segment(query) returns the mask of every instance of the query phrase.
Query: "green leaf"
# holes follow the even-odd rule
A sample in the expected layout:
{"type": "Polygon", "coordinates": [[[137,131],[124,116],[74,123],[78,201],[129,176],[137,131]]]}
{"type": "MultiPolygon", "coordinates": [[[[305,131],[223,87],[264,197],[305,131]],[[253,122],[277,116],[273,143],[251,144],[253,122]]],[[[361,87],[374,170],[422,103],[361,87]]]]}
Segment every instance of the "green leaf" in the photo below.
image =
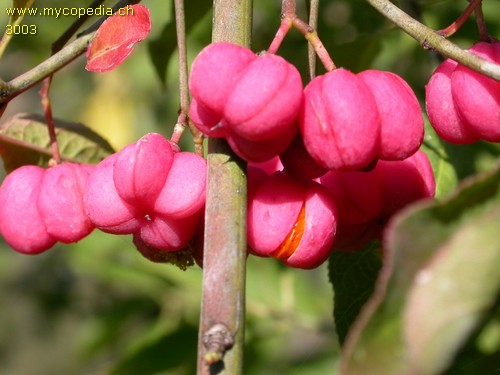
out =
{"type": "Polygon", "coordinates": [[[352,252],[333,252],[329,259],[329,277],[334,289],[334,316],[337,333],[341,344],[344,342],[350,327],[357,317],[361,309],[373,292],[376,279],[381,266],[380,248],[378,242],[373,242],[358,251],[352,252]]]}
{"type": "Polygon", "coordinates": [[[470,334],[482,324],[485,316],[494,306],[500,290],[500,274],[497,269],[500,259],[500,244],[497,233],[500,226],[500,165],[489,173],[464,181],[459,190],[442,202],[424,203],[418,204],[396,216],[385,234],[386,258],[372,298],[365,306],[350,332],[345,343],[342,364],[343,374],[397,375],[410,373],[426,375],[438,374],[451,365],[453,359],[470,334]]]}
{"type": "MultiPolygon", "coordinates": [[[[49,136],[44,117],[39,115],[23,113],[16,115],[0,126],[0,154],[4,162],[5,169],[9,172],[23,165],[29,164],[46,166],[52,155],[49,136]]],[[[79,123],[73,123],[55,119],[54,122],[60,153],[63,160],[73,162],[95,164],[114,152],[109,143],[89,128],[79,123]]]]}
{"type": "MultiPolygon", "coordinates": [[[[166,72],[169,60],[177,47],[177,40],[175,18],[173,18],[165,24],[160,35],[148,44],[150,57],[161,82],[165,85],[166,81],[166,72]]],[[[212,7],[212,2],[201,0],[193,0],[185,3],[185,22],[186,34],[201,20],[212,7]]],[[[174,14],[173,8],[170,14],[174,14]]],[[[172,1],[172,8],[174,2],[172,1]]]]}

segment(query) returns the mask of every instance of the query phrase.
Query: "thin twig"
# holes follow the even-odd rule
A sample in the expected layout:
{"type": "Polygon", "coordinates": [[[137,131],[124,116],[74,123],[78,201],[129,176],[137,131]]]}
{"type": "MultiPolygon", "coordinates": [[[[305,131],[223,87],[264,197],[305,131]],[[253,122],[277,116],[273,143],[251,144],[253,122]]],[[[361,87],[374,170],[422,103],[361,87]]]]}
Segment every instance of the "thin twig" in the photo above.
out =
{"type": "Polygon", "coordinates": [[[282,0],[281,11],[281,18],[282,20],[280,26],[267,51],[269,53],[276,54],[284,39],[288,33],[291,29],[293,24],[293,19],[297,17],[296,14],[296,0],[282,0]]]}
{"type": "Polygon", "coordinates": [[[313,48],[327,71],[333,71],[336,67],[328,52],[325,48],[318,35],[315,29],[297,17],[293,19],[293,26],[297,29],[302,33],[313,48]]]}
{"type": "Polygon", "coordinates": [[[296,1],[294,0],[282,0],[282,18],[289,17],[296,17],[296,1]]]}
{"type": "MultiPolygon", "coordinates": [[[[52,159],[49,163],[49,165],[53,163],[57,164],[61,163],[61,157],[56,135],[54,122],[53,119],[52,107],[49,93],[53,77],[53,73],[43,80],[41,89],[40,89],[39,93],[41,97],[41,102],[47,125],[52,153],[52,159]]],[[[76,20],[51,46],[51,55],[53,55],[61,50],[64,46],[74,35],[78,30],[90,16],[87,13],[76,20]]],[[[94,0],[92,4],[88,7],[94,9],[101,5],[104,0],[94,0]]]]}
{"type": "Polygon", "coordinates": [[[175,0],[175,16],[176,24],[177,44],[179,68],[179,89],[180,111],[185,114],[187,114],[189,110],[189,100],[188,77],[188,64],[187,59],[186,36],[185,23],[184,0],[175,0]]]}
{"type": "Polygon", "coordinates": [[[95,35],[95,31],[93,33],[83,36],[69,44],[60,51],[47,59],[35,67],[4,84],[0,88],[0,103],[5,103],[42,81],[46,77],[53,74],[65,66],[85,52],[89,44],[95,35]]]}
{"type": "Polygon", "coordinates": [[[471,0],[467,7],[462,13],[452,24],[445,28],[437,31],[437,32],[445,37],[448,37],[452,35],[463,26],[468,19],[474,11],[476,9],[480,6],[482,0],[471,0]]]}
{"type": "Polygon", "coordinates": [[[179,100],[180,106],[179,115],[170,141],[177,143],[183,133],[186,126],[188,126],[192,135],[196,153],[201,156],[204,156],[203,141],[203,135],[188,118],[190,101],[189,95],[188,76],[188,62],[187,53],[186,32],[185,19],[184,0],[175,0],[174,4],[175,8],[176,31],[177,39],[179,70],[179,100]]]}
{"type": "Polygon", "coordinates": [[[56,135],[54,122],[53,119],[51,103],[49,93],[52,79],[53,75],[50,75],[43,80],[42,86],[40,90],[41,101],[42,107],[44,112],[48,130],[52,153],[52,158],[54,160],[48,163],[50,164],[54,163],[57,164],[61,163],[61,157],[56,135]]]}
{"type": "MultiPolygon", "coordinates": [[[[58,52],[27,72],[24,73],[8,82],[0,81],[0,104],[6,103],[12,99],[40,82],[48,76],[53,74],[74,60],[85,52],[89,44],[95,36],[95,33],[99,26],[107,18],[106,16],[101,18],[87,29],[78,35],[77,39],[69,44],[58,52]]],[[[126,5],[139,3],[141,0],[121,0],[112,8],[113,12],[126,5]]]]}
{"type": "Polygon", "coordinates": [[[280,26],[277,31],[276,34],[267,50],[267,52],[272,54],[276,54],[283,41],[288,33],[291,29],[292,28],[293,22],[292,23],[293,18],[289,16],[285,16],[287,17],[283,17],[280,26]]]}
{"type": "Polygon", "coordinates": [[[302,33],[320,59],[327,71],[335,70],[335,65],[320,39],[314,27],[313,27],[296,16],[296,5],[295,0],[282,0],[282,21],[278,30],[268,50],[269,53],[276,53],[287,34],[292,27],[296,28],[300,32],[302,33]]]}
{"type": "Polygon", "coordinates": [[[435,50],[443,55],[456,61],[461,64],[492,78],[496,80],[500,81],[500,65],[488,61],[468,51],[463,50],[455,44],[449,41],[438,33],[430,28],[417,21],[387,0],[366,0],[383,15],[416,40],[425,48],[435,50]]]}
{"type": "MultiPolygon", "coordinates": [[[[319,0],[309,0],[309,24],[313,29],[317,30],[318,26],[319,4],[319,0]]],[[[314,48],[312,44],[308,44],[308,71],[310,80],[314,79],[316,75],[316,66],[317,56],[314,48]]]]}
{"type": "Polygon", "coordinates": [[[482,3],[475,9],[476,21],[476,22],[480,36],[480,39],[484,41],[489,41],[489,37],[487,28],[482,9],[482,3]]]}

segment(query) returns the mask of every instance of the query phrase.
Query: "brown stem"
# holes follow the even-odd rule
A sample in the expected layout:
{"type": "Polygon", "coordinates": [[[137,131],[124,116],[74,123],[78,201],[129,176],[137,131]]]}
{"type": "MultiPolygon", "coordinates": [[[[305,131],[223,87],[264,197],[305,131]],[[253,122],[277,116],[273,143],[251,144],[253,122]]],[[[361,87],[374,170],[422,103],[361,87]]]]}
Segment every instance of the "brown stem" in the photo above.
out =
{"type": "Polygon", "coordinates": [[[187,55],[186,38],[185,21],[184,0],[175,0],[175,11],[176,29],[178,53],[179,71],[179,82],[180,110],[186,117],[189,110],[189,100],[188,77],[188,68],[187,55]]]}
{"type": "MultiPolygon", "coordinates": [[[[317,58],[316,52],[312,44],[310,42],[308,45],[308,66],[309,80],[315,79],[316,74],[316,64],[317,58]]],[[[318,25],[319,5],[319,0],[309,0],[309,24],[313,29],[317,30],[318,25]]]]}
{"type": "Polygon", "coordinates": [[[192,121],[188,117],[187,119],[189,128],[193,137],[194,148],[194,152],[198,155],[202,157],[205,157],[204,145],[204,141],[205,137],[203,133],[199,132],[198,130],[192,121]],[[194,129],[192,128],[196,129],[197,134],[195,135],[191,129],[194,129]]]}
{"type": "Polygon", "coordinates": [[[282,0],[281,13],[281,18],[282,20],[279,28],[272,42],[268,49],[268,53],[276,54],[278,50],[286,36],[293,26],[293,19],[297,17],[296,12],[296,0],[282,0]]]}
{"type": "Polygon", "coordinates": [[[461,64],[492,78],[496,80],[500,81],[500,65],[486,60],[468,51],[463,50],[455,44],[449,41],[433,30],[417,21],[387,0],[367,0],[374,8],[408,34],[418,41],[426,48],[435,50],[443,55],[456,61],[461,64]]]}
{"type": "Polygon", "coordinates": [[[179,91],[179,101],[180,109],[178,118],[173,130],[173,134],[169,140],[177,145],[187,125],[187,116],[189,108],[188,76],[185,27],[185,23],[184,0],[174,0],[175,19],[178,55],[179,91]]]}
{"type": "Polygon", "coordinates": [[[295,28],[304,35],[312,48],[318,56],[326,69],[328,71],[335,69],[335,65],[325,48],[314,28],[297,17],[296,12],[296,4],[294,0],[282,0],[282,21],[278,30],[268,50],[269,53],[276,53],[291,27],[295,28]]]}
{"type": "Polygon", "coordinates": [[[302,33],[314,49],[320,60],[324,66],[327,71],[333,71],[336,67],[333,61],[325,48],[318,35],[314,28],[298,18],[293,18],[293,26],[302,33]]]}
{"type": "Polygon", "coordinates": [[[177,143],[184,130],[185,127],[188,126],[192,135],[195,146],[195,152],[202,157],[204,153],[203,146],[203,135],[188,118],[190,101],[189,95],[188,74],[188,66],[187,51],[186,34],[185,19],[184,0],[175,0],[174,4],[175,10],[176,29],[178,53],[179,71],[179,98],[180,108],[179,115],[171,140],[177,143]]]}
{"type": "MultiPolygon", "coordinates": [[[[61,162],[61,157],[56,135],[49,92],[52,81],[53,75],[50,75],[43,80],[41,89],[40,89],[39,93],[41,97],[41,102],[47,124],[52,153],[52,159],[49,163],[49,165],[53,163],[58,164],[61,162]]],[[[53,55],[61,50],[64,46],[90,16],[87,14],[79,18],[51,45],[51,55],[53,55]]],[[[94,0],[92,4],[88,7],[94,9],[104,2],[104,0],[94,0]]]]}
{"type": "Polygon", "coordinates": [[[40,91],[41,101],[42,107],[44,112],[48,130],[52,153],[53,162],[49,162],[49,166],[54,163],[57,164],[61,163],[61,157],[58,145],[52,113],[51,104],[49,93],[51,83],[53,75],[51,75],[44,79],[40,91]]]}
{"type": "Polygon", "coordinates": [[[182,112],[179,116],[177,121],[174,127],[172,134],[169,141],[177,145],[179,142],[181,137],[184,132],[186,125],[186,117],[182,112]]]}
{"type": "Polygon", "coordinates": [[[488,41],[490,40],[487,28],[482,9],[482,3],[475,9],[476,21],[476,22],[480,36],[480,39],[484,41],[488,41]]]}
{"type": "Polygon", "coordinates": [[[437,31],[437,32],[445,37],[448,37],[452,35],[463,26],[468,19],[477,7],[480,6],[482,0],[471,0],[467,7],[463,12],[452,24],[445,28],[437,31]]]}
{"type": "Polygon", "coordinates": [[[296,17],[296,1],[294,0],[282,0],[282,18],[288,17],[292,18],[296,17]]]}

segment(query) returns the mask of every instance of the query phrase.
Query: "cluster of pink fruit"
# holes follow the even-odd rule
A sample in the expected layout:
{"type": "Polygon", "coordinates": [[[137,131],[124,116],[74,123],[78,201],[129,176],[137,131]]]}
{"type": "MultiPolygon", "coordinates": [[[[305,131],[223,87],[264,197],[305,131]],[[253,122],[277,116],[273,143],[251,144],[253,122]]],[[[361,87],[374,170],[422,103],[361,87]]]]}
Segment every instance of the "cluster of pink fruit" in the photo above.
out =
{"type": "MultiPolygon", "coordinates": [[[[214,43],[205,48],[193,62],[190,84],[193,99],[189,115],[200,131],[211,137],[224,137],[239,156],[248,162],[248,250],[255,255],[274,257],[293,267],[312,268],[322,263],[334,248],[341,251],[355,250],[381,235],[381,230],[394,213],[414,201],[435,196],[434,176],[428,159],[419,149],[423,141],[424,127],[419,104],[412,90],[399,76],[388,72],[369,70],[356,74],[340,68],[314,78],[304,89],[298,69],[277,55],[266,53],[257,55],[246,48],[228,43],[214,43]]],[[[111,234],[132,234],[138,250],[154,261],[162,258],[157,254],[181,250],[191,241],[202,218],[206,191],[206,160],[192,153],[182,151],[159,134],[151,133],[94,166],[63,163],[47,169],[26,165],[8,175],[0,189],[0,233],[15,250],[32,254],[42,252],[58,242],[69,243],[80,240],[96,227],[111,234]]],[[[427,108],[432,124],[443,138],[453,142],[466,143],[481,139],[500,142],[499,123],[500,84],[448,60],[436,70],[427,87],[427,108]]],[[[470,50],[498,63],[500,54],[499,44],[479,43],[470,50]]]]}
{"type": "Polygon", "coordinates": [[[433,172],[427,157],[421,150],[401,161],[388,161],[380,160],[370,171],[350,171],[330,170],[317,179],[297,178],[288,173],[278,157],[262,163],[249,163],[248,170],[249,193],[248,198],[248,242],[251,253],[262,256],[272,256],[291,266],[301,268],[313,268],[324,262],[334,247],[338,251],[355,251],[375,239],[380,239],[384,225],[393,214],[414,201],[433,197],[435,192],[435,182],[433,172]]]}
{"type": "Polygon", "coordinates": [[[418,101],[410,87],[398,76],[389,72],[370,70],[358,74],[339,68],[315,78],[304,88],[297,69],[281,57],[266,53],[256,55],[247,48],[228,43],[214,43],[202,50],[193,63],[190,81],[190,88],[193,98],[189,116],[201,132],[212,137],[225,137],[235,153],[249,162],[248,173],[249,188],[248,205],[248,241],[250,253],[274,257],[293,267],[314,268],[326,259],[334,246],[339,250],[353,250],[380,236],[380,229],[393,213],[413,201],[434,196],[435,184],[429,161],[419,149],[423,141],[424,123],[418,101]]]}
{"type": "Polygon", "coordinates": [[[212,44],[203,49],[192,64],[190,87],[193,98],[190,114],[192,120],[201,132],[211,137],[225,137],[235,152],[242,158],[251,162],[260,162],[268,160],[286,150],[300,130],[307,151],[317,164],[326,169],[355,170],[370,167],[379,159],[388,160],[402,160],[416,152],[422,143],[424,131],[423,120],[419,104],[410,87],[398,76],[389,72],[370,70],[356,74],[341,68],[313,79],[304,90],[300,74],[296,68],[279,56],[265,53],[257,55],[247,48],[224,42],[212,44]]]}
{"type": "Polygon", "coordinates": [[[16,250],[28,254],[40,253],[50,248],[58,241],[69,243],[78,241],[87,235],[96,227],[106,232],[116,234],[133,234],[135,242],[143,252],[149,247],[169,251],[179,250],[188,244],[192,237],[203,212],[205,201],[206,175],[206,161],[200,156],[187,152],[181,152],[161,135],[150,133],[95,166],[65,163],[46,169],[35,166],[24,166],[15,170],[6,177],[0,189],[0,232],[6,241],[16,250]]]}

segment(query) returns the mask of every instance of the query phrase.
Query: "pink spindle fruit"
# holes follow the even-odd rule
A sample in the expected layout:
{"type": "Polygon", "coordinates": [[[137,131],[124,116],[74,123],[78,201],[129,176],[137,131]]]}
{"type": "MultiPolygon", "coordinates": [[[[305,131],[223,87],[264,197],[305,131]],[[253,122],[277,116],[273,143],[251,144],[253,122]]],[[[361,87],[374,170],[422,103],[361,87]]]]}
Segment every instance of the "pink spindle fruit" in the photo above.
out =
{"type": "MultiPolygon", "coordinates": [[[[459,144],[467,144],[482,140],[493,142],[500,142],[500,82],[474,71],[447,58],[434,72],[426,88],[426,108],[431,124],[439,136],[449,142],[459,144]]],[[[470,51],[492,62],[500,63],[500,42],[491,43],[481,42],[470,48],[470,51]]]]}
{"type": "Polygon", "coordinates": [[[279,56],[268,54],[256,55],[247,48],[224,42],[212,44],[204,48],[193,62],[190,79],[190,90],[193,97],[193,102],[190,109],[190,118],[202,133],[214,137],[226,137],[233,150],[245,160],[259,162],[272,158],[285,149],[292,140],[298,129],[295,120],[299,112],[302,99],[302,83],[300,75],[295,67],[279,56]]]}
{"type": "Polygon", "coordinates": [[[48,233],[42,217],[38,209],[37,204],[41,183],[45,170],[37,166],[23,166],[10,173],[5,179],[0,189],[0,232],[8,244],[14,249],[20,252],[28,254],[35,254],[43,252],[53,246],[58,241],[48,233]]]}
{"type": "Polygon", "coordinates": [[[399,76],[394,73],[376,70],[367,70],[357,74],[369,88],[375,100],[380,120],[380,140],[379,153],[378,157],[383,160],[402,160],[414,154],[422,144],[424,135],[424,122],[418,100],[409,85],[399,76]]]}
{"type": "Polygon", "coordinates": [[[377,175],[381,187],[382,195],[382,208],[381,219],[385,222],[394,214],[409,204],[418,200],[434,197],[436,187],[433,172],[429,161],[424,152],[420,151],[412,156],[404,160],[396,162],[384,161],[379,161],[374,171],[377,175]]]}
{"type": "Polygon", "coordinates": [[[381,215],[383,203],[382,200],[382,189],[379,182],[378,175],[373,171],[378,167],[378,163],[375,169],[368,171],[331,171],[320,178],[320,182],[330,193],[336,203],[339,219],[339,221],[354,224],[360,224],[375,220],[381,215]]]}
{"type": "Polygon", "coordinates": [[[199,104],[196,98],[192,98],[190,106],[189,113],[191,119],[196,126],[203,134],[213,138],[225,138],[225,130],[221,125],[220,127],[221,117],[216,112],[206,108],[202,105],[199,104]]]}
{"type": "Polygon", "coordinates": [[[113,234],[134,234],[135,242],[160,250],[173,251],[183,248],[191,239],[202,214],[202,209],[205,203],[206,173],[206,162],[201,156],[186,152],[174,152],[169,142],[159,134],[149,133],[136,142],[104,160],[99,164],[89,178],[84,195],[85,206],[90,218],[99,229],[113,234]]]}
{"type": "MultiPolygon", "coordinates": [[[[454,101],[463,120],[468,124],[468,128],[480,139],[492,142],[500,142],[500,82],[472,70],[461,65],[458,65],[453,72],[451,80],[451,88],[454,101]]],[[[490,61],[500,64],[500,41],[493,44],[482,42],[472,47],[470,51],[490,61]]]]}
{"type": "Polygon", "coordinates": [[[226,140],[234,152],[243,159],[249,161],[258,163],[266,161],[271,159],[287,148],[287,146],[291,143],[296,132],[286,132],[275,138],[271,138],[258,141],[246,139],[231,131],[226,131],[226,140]]]}
{"type": "Polygon", "coordinates": [[[345,170],[362,169],[368,167],[377,157],[379,150],[380,119],[377,110],[376,103],[365,83],[353,73],[341,67],[330,72],[315,78],[304,88],[304,102],[299,120],[300,128],[305,146],[312,158],[321,166],[326,169],[345,170]]]}
{"type": "Polygon", "coordinates": [[[261,182],[265,180],[267,177],[275,172],[283,170],[283,166],[281,162],[279,157],[275,157],[264,162],[258,163],[247,163],[247,175],[248,197],[248,201],[250,201],[253,194],[257,189],[261,182]]]}
{"type": "Polygon", "coordinates": [[[257,56],[249,49],[230,43],[223,42],[211,44],[204,48],[198,55],[193,62],[190,74],[190,80],[189,84],[191,93],[194,99],[205,109],[215,114],[220,118],[223,114],[225,102],[230,95],[233,87],[237,82],[241,73],[257,56]]]}
{"type": "Polygon", "coordinates": [[[450,78],[457,65],[455,61],[447,59],[436,70],[433,74],[426,88],[426,108],[430,123],[438,135],[443,139],[449,142],[462,144],[473,143],[479,139],[468,129],[467,124],[461,119],[452,97],[451,88],[451,82],[450,78]]]}
{"type": "Polygon", "coordinates": [[[116,189],[121,199],[137,208],[141,208],[147,210],[153,206],[156,198],[164,185],[173,162],[174,154],[169,142],[159,134],[152,133],[143,137],[133,144],[126,147],[118,153],[113,165],[113,181],[116,189]]]}
{"type": "Polygon", "coordinates": [[[305,148],[302,137],[299,133],[287,148],[286,150],[279,155],[281,161],[284,166],[284,170],[290,175],[296,178],[311,179],[317,178],[325,174],[327,170],[319,165],[310,155],[305,148]]]}
{"type": "Polygon", "coordinates": [[[127,234],[132,233],[140,228],[140,222],[137,217],[140,211],[135,209],[132,205],[127,204],[119,195],[113,181],[113,166],[118,154],[113,154],[102,161],[97,165],[93,173],[89,176],[84,193],[84,203],[87,214],[96,227],[105,232],[116,234],[127,234]]]}
{"type": "Polygon", "coordinates": [[[48,233],[58,241],[65,243],[72,243],[80,240],[90,234],[95,227],[87,216],[83,203],[83,193],[88,176],[93,170],[95,166],[70,163],[62,163],[45,170],[43,178],[39,187],[38,209],[42,217],[48,233]]]}
{"type": "Polygon", "coordinates": [[[349,171],[367,169],[374,165],[378,159],[387,160],[401,160],[415,153],[423,142],[424,125],[418,101],[414,93],[405,81],[393,73],[374,70],[368,70],[358,74],[339,68],[315,78],[304,89],[304,104],[299,119],[299,123],[305,147],[311,156],[321,167],[331,170],[349,171]]]}
{"type": "Polygon", "coordinates": [[[335,249],[342,251],[350,251],[358,249],[372,240],[380,237],[382,228],[394,214],[409,204],[421,199],[433,198],[435,191],[435,181],[430,163],[426,155],[422,151],[418,151],[413,155],[403,161],[389,161],[379,160],[375,167],[369,171],[330,171],[319,179],[321,184],[328,190],[337,206],[338,214],[338,230],[335,243],[335,249]]]}
{"type": "Polygon", "coordinates": [[[52,247],[56,242],[71,243],[78,241],[88,235],[94,228],[83,207],[83,190],[92,166],[69,163],[62,163],[45,170],[37,166],[27,165],[19,168],[10,173],[5,179],[0,189],[0,232],[8,244],[17,251],[28,254],[35,254],[40,253],[52,247]]]}
{"type": "Polygon", "coordinates": [[[283,172],[276,172],[271,175],[266,176],[257,186],[250,198],[248,206],[248,243],[252,253],[261,256],[269,256],[277,258],[289,266],[307,269],[316,267],[326,260],[331,250],[335,235],[337,222],[336,217],[336,208],[328,192],[320,185],[313,181],[296,180],[283,172]]]}

